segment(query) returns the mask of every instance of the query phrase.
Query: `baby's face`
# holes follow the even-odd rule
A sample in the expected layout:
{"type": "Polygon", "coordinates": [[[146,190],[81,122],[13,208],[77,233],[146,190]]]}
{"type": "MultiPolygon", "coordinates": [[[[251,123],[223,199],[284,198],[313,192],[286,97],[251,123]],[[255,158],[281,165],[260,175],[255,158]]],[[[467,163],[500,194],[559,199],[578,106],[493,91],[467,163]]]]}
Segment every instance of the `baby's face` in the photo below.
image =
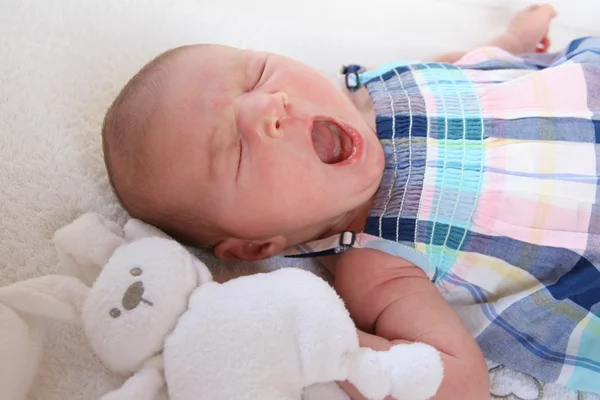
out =
{"type": "Polygon", "coordinates": [[[383,152],[374,133],[344,94],[318,72],[298,62],[282,56],[215,46],[197,46],[177,55],[169,69],[170,76],[160,108],[154,116],[152,130],[160,133],[157,149],[165,168],[170,171],[170,186],[187,205],[190,215],[200,213],[218,227],[223,236],[255,240],[286,234],[289,244],[312,239],[331,228],[347,214],[369,201],[378,186],[383,167],[383,152]]]}

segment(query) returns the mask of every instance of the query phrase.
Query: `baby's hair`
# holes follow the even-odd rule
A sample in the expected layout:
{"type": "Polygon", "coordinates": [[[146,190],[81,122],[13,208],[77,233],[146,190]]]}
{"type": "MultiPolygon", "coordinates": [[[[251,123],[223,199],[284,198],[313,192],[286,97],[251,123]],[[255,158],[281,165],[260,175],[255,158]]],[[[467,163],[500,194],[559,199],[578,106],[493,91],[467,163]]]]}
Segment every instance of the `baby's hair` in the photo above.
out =
{"type": "Polygon", "coordinates": [[[151,178],[153,164],[146,155],[152,118],[158,108],[167,80],[170,65],[174,57],[192,46],[183,46],[165,51],[149,62],[135,74],[120,92],[106,113],[102,128],[102,137],[104,160],[110,184],[120,204],[134,217],[156,226],[181,241],[198,245],[198,238],[183,231],[180,227],[200,222],[188,220],[190,216],[184,215],[173,209],[166,210],[155,205],[155,199],[149,193],[148,182],[151,178]]]}
{"type": "Polygon", "coordinates": [[[153,100],[163,86],[167,61],[184,48],[180,47],[165,51],[150,61],[134,75],[122,89],[107,111],[102,125],[102,136],[104,159],[110,183],[120,203],[127,209],[128,205],[115,182],[117,172],[114,166],[114,158],[116,153],[125,151],[126,141],[133,139],[139,139],[147,130],[152,115],[157,105],[153,100]]]}

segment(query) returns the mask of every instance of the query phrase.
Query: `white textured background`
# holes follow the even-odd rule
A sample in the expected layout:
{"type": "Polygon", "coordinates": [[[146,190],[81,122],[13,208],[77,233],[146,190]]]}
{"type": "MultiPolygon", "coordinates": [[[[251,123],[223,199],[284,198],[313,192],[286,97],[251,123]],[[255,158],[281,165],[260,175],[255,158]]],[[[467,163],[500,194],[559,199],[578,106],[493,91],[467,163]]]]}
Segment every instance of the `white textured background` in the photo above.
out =
{"type": "MultiPolygon", "coordinates": [[[[169,47],[198,42],[211,42],[278,52],[295,57],[318,68],[333,79],[340,64],[353,62],[369,64],[408,58],[424,59],[443,51],[467,49],[483,42],[502,31],[513,11],[531,2],[523,0],[296,0],[170,0],[0,0],[0,285],[34,276],[61,271],[50,240],[55,230],[85,211],[98,211],[121,222],[124,217],[110,193],[102,165],[99,131],[103,113],[122,85],[150,58],[169,47]]],[[[92,399],[120,382],[120,378],[109,374],[91,354],[78,329],[56,324],[50,329],[42,369],[30,398],[48,400],[92,399]]],[[[600,33],[600,0],[564,0],[553,2],[562,14],[552,28],[553,44],[559,46],[578,36],[600,33]]],[[[520,396],[532,395],[518,377],[502,372],[496,389],[498,394],[523,391],[520,396]]],[[[546,398],[575,399],[577,395],[546,388],[546,398]]]]}

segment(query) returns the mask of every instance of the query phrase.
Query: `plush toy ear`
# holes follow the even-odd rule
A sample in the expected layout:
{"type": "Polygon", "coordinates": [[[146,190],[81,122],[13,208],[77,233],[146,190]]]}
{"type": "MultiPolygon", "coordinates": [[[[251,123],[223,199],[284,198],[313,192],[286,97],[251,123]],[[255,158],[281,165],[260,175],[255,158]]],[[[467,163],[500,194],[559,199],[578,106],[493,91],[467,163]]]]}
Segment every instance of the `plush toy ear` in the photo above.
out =
{"type": "Polygon", "coordinates": [[[68,274],[78,277],[90,287],[98,275],[102,267],[112,255],[117,248],[125,243],[123,231],[117,224],[96,213],[86,213],[70,224],[57,231],[53,238],[61,264],[68,274]]]}
{"type": "Polygon", "coordinates": [[[15,283],[0,289],[0,355],[0,384],[1,398],[12,399],[25,399],[39,368],[42,352],[46,322],[41,317],[72,323],[80,323],[80,309],[88,293],[89,289],[81,282],[75,278],[67,276],[55,276],[51,275],[15,283]]]}
{"type": "Polygon", "coordinates": [[[145,223],[140,220],[136,219],[131,219],[125,224],[124,228],[125,239],[130,242],[144,238],[151,237],[158,237],[168,239],[172,239],[171,237],[157,228],[151,225],[145,223]]]}
{"type": "Polygon", "coordinates": [[[213,281],[213,277],[210,271],[206,265],[192,254],[190,255],[193,259],[194,266],[196,270],[197,274],[197,278],[198,282],[197,283],[199,286],[206,283],[213,281]]]}
{"type": "Polygon", "coordinates": [[[39,319],[24,317],[8,307],[0,304],[0,355],[0,386],[1,398],[18,400],[26,399],[39,369],[41,361],[45,330],[45,323],[39,319]]]}
{"type": "Polygon", "coordinates": [[[0,288],[0,303],[25,316],[42,317],[59,321],[77,324],[81,322],[81,309],[88,295],[90,288],[76,278],[69,276],[49,275],[19,282],[0,288]]]}

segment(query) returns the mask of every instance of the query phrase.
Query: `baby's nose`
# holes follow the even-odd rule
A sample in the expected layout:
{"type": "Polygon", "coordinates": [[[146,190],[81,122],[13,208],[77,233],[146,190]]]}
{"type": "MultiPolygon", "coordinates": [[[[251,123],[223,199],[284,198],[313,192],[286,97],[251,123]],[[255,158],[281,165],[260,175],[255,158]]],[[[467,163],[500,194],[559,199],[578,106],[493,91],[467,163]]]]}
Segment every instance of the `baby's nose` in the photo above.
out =
{"type": "Polygon", "coordinates": [[[259,93],[250,93],[244,100],[242,104],[238,121],[238,128],[251,133],[274,138],[280,138],[283,134],[281,123],[287,116],[286,107],[288,103],[288,99],[286,94],[281,92],[271,94],[259,93]]]}
{"type": "Polygon", "coordinates": [[[264,122],[264,132],[268,137],[277,138],[283,136],[284,132],[281,125],[282,121],[287,117],[286,107],[288,104],[288,98],[286,94],[282,92],[278,92],[271,95],[269,107],[266,114],[269,115],[264,122]]]}
{"type": "Polygon", "coordinates": [[[145,291],[143,283],[144,282],[138,281],[129,286],[123,295],[122,304],[125,310],[131,310],[135,308],[139,305],[143,298],[144,291],[145,291]]]}

